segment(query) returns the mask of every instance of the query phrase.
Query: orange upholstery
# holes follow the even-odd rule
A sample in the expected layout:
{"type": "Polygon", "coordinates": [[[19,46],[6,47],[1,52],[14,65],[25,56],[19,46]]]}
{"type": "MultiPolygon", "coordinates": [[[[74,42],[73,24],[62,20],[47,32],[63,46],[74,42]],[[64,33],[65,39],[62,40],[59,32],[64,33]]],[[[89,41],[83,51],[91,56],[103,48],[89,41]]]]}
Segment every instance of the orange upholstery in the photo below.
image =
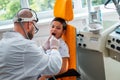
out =
{"type": "Polygon", "coordinates": [[[72,4],[72,0],[56,0],[54,8],[54,15],[55,17],[59,17],[65,19],[67,21],[71,21],[73,19],[73,15],[72,4]]]}
{"type": "Polygon", "coordinates": [[[66,32],[62,37],[65,41],[67,44],[69,48],[70,56],[70,64],[69,68],[73,68],[76,69],[76,28],[71,25],[68,25],[67,28],[66,32]]]}
{"type": "MultiPolygon", "coordinates": [[[[76,28],[71,25],[68,25],[67,28],[66,32],[62,37],[65,41],[67,44],[69,48],[70,57],[69,62],[69,69],[75,69],[76,71],[76,28]]],[[[69,21],[73,20],[73,13],[72,4],[72,0],[56,0],[54,8],[54,16],[57,17],[63,18],[64,20],[69,21]]],[[[56,80],[76,80],[76,76],[71,76],[73,77],[66,77],[58,79],[56,80]]]]}
{"type": "MultiPolygon", "coordinates": [[[[67,44],[69,48],[70,57],[69,62],[69,69],[71,69],[71,68],[76,70],[76,31],[75,27],[71,26],[73,25],[68,25],[67,28],[66,32],[62,37],[65,41],[67,44]]],[[[56,79],[59,80],[76,80],[76,77],[74,76],[70,77],[66,77],[61,79],[56,79]]]]}

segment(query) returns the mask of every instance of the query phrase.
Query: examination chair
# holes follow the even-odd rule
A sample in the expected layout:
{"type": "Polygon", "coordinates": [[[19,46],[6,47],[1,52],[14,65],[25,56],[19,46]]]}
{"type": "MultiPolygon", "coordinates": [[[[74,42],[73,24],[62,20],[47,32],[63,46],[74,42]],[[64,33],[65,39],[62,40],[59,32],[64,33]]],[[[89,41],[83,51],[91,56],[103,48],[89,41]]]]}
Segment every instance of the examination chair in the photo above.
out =
{"type": "MultiPolygon", "coordinates": [[[[74,26],[70,25],[67,23],[68,25],[67,24],[67,29],[65,33],[62,37],[64,39],[68,46],[70,55],[69,62],[69,66],[68,71],[62,74],[57,75],[49,79],[50,80],[77,80],[75,79],[80,78],[80,74],[77,72],[76,67],[77,63],[76,65],[77,62],[76,61],[77,57],[76,59],[76,28],[74,26]]],[[[69,21],[73,20],[73,9],[72,0],[56,0],[54,8],[54,15],[55,17],[59,17],[62,18],[68,22],[69,21]]]]}
{"type": "Polygon", "coordinates": [[[76,31],[75,27],[71,26],[73,25],[68,25],[67,28],[66,32],[62,37],[65,41],[67,44],[69,48],[70,57],[69,60],[69,68],[67,72],[57,75],[49,79],[50,80],[77,80],[75,79],[80,78],[80,74],[77,72],[76,67],[77,63],[76,65],[76,31]]]}

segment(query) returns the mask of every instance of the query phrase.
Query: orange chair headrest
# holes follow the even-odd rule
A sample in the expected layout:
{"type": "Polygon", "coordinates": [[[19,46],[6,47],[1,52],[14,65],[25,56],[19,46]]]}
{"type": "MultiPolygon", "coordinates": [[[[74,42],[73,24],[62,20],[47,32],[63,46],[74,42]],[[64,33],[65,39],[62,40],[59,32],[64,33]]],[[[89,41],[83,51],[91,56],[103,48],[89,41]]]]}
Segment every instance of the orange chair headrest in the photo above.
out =
{"type": "Polygon", "coordinates": [[[65,19],[66,21],[70,21],[73,20],[73,13],[72,4],[72,0],[56,0],[54,8],[54,15],[55,17],[59,17],[65,19]]]}

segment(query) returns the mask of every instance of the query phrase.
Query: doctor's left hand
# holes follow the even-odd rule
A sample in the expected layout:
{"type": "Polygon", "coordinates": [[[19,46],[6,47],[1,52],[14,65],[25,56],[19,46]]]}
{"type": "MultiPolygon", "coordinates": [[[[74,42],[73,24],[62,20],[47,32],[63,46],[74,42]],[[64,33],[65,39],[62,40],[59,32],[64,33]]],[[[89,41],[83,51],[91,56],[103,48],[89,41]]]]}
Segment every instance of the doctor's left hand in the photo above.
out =
{"type": "Polygon", "coordinates": [[[50,40],[51,36],[49,36],[49,38],[47,40],[43,45],[43,47],[45,51],[49,49],[50,49],[50,40]]]}

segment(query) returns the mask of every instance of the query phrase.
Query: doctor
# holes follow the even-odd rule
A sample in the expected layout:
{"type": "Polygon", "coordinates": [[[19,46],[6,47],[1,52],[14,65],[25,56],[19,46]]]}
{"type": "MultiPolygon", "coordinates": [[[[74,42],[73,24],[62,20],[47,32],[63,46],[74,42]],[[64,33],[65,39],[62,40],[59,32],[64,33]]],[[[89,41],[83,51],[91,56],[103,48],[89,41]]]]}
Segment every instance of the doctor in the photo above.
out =
{"type": "Polygon", "coordinates": [[[3,35],[3,37],[0,42],[0,80],[35,80],[39,77],[37,76],[41,74],[53,75],[57,74],[60,70],[62,65],[62,60],[60,54],[58,50],[59,46],[59,41],[53,36],[52,35],[49,39],[50,43],[50,47],[51,51],[49,55],[45,54],[45,51],[41,48],[43,47],[37,47],[39,46],[35,45],[35,42],[31,40],[36,32],[38,31],[38,28],[36,26],[36,22],[38,21],[37,17],[36,12],[30,9],[26,8],[25,9],[21,9],[16,15],[13,20],[14,22],[14,31],[9,32],[5,32],[3,35]]]}

